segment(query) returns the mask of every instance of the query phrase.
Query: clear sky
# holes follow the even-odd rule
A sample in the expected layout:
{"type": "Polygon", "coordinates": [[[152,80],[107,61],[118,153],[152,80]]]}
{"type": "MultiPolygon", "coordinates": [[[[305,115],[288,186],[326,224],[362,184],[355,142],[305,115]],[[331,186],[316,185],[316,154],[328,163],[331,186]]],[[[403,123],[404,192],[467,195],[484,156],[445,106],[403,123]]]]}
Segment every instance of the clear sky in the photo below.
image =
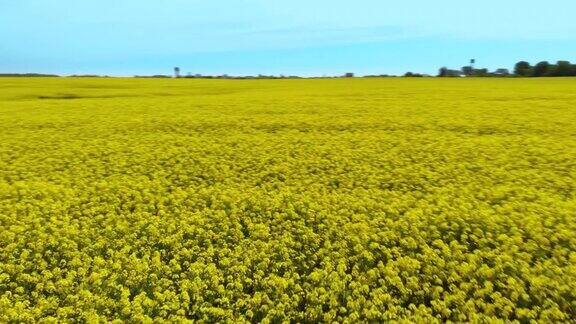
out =
{"type": "Polygon", "coordinates": [[[183,72],[210,74],[269,74],[334,75],[350,72],[361,74],[401,74],[407,71],[435,73],[440,66],[459,68],[475,57],[478,66],[493,69],[501,67],[510,68],[519,60],[537,61],[576,60],[576,1],[572,0],[353,0],[54,0],[0,0],[0,73],[23,72],[126,75],[143,74],[171,74],[173,66],[180,66],[183,72]]]}

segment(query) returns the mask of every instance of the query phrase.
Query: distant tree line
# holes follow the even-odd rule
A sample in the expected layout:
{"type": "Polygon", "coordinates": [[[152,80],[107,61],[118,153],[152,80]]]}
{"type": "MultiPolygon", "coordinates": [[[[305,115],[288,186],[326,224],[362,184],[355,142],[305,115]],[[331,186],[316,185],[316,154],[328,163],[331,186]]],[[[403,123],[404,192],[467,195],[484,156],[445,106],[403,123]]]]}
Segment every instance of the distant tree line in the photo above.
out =
{"type": "Polygon", "coordinates": [[[459,77],[463,76],[470,77],[506,77],[511,76],[509,70],[504,68],[500,68],[494,71],[490,71],[485,68],[476,69],[471,66],[465,66],[459,70],[455,70],[444,67],[440,68],[437,77],[459,77]]]}
{"type": "Polygon", "coordinates": [[[514,70],[514,75],[522,77],[559,77],[576,76],[576,64],[573,64],[568,61],[559,61],[558,60],[556,64],[552,64],[547,61],[542,61],[533,66],[529,62],[521,61],[516,64],[514,70]]]}
{"type": "MultiPolygon", "coordinates": [[[[507,68],[501,68],[491,71],[485,68],[473,68],[475,60],[471,60],[471,65],[462,67],[461,69],[452,69],[445,67],[440,68],[436,77],[544,77],[565,77],[576,76],[576,65],[568,61],[558,61],[554,64],[547,61],[542,61],[533,66],[529,62],[521,61],[515,64],[512,74],[507,68]]],[[[174,68],[175,75],[135,75],[134,78],[190,78],[213,79],[286,79],[309,78],[319,78],[321,77],[303,77],[291,75],[289,76],[281,75],[277,76],[273,75],[239,76],[231,76],[226,74],[220,75],[205,75],[188,73],[181,76],[179,68],[174,68]]],[[[0,77],[59,77],[59,75],[34,73],[0,73],[0,77]]],[[[339,76],[323,76],[322,78],[351,78],[356,77],[354,73],[349,72],[339,76]]],[[[411,72],[407,72],[402,77],[432,77],[430,75],[411,72]]],[[[369,78],[394,77],[394,75],[381,74],[377,75],[366,75],[362,77],[369,78]]],[[[72,75],[68,77],[108,77],[110,76],[90,75],[72,75]]]]}
{"type": "Polygon", "coordinates": [[[48,74],[30,73],[0,73],[0,77],[59,77],[59,75],[48,74]]]}
{"type": "MultiPolygon", "coordinates": [[[[30,73],[0,73],[0,77],[61,77],[63,76],[52,74],[30,73]]],[[[74,74],[76,75],[70,75],[66,77],[77,78],[107,78],[111,77],[106,75],[84,74],[80,75],[74,74]]]]}
{"type": "Polygon", "coordinates": [[[469,77],[563,77],[576,76],[576,64],[573,64],[568,61],[558,61],[555,65],[545,61],[540,62],[533,66],[529,62],[521,61],[515,64],[513,73],[510,73],[508,69],[502,68],[493,71],[483,68],[477,69],[472,66],[465,66],[458,70],[450,69],[446,67],[440,68],[437,77],[460,77],[464,76],[469,77]]]}
{"type": "Polygon", "coordinates": [[[78,78],[108,78],[111,77],[107,75],[103,75],[87,74],[83,74],[79,75],[75,74],[76,75],[70,75],[67,77],[78,78]]]}
{"type": "Polygon", "coordinates": [[[211,75],[193,74],[189,73],[184,76],[180,76],[180,78],[189,78],[212,79],[291,79],[302,78],[298,76],[289,76],[281,75],[277,76],[273,75],[263,75],[261,74],[254,76],[249,75],[245,76],[234,76],[225,74],[221,75],[211,75]]]}
{"type": "Polygon", "coordinates": [[[418,73],[408,72],[404,74],[404,77],[428,77],[429,75],[422,74],[418,73]]]}
{"type": "Polygon", "coordinates": [[[172,76],[168,75],[135,75],[134,78],[172,78],[172,76]]]}

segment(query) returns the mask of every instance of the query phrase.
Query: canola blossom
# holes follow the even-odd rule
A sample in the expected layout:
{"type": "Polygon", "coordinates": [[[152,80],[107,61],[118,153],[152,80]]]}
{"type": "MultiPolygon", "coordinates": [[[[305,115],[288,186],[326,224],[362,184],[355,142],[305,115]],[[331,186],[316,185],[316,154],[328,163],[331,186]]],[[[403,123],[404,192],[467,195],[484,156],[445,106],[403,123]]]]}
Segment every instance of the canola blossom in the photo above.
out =
{"type": "Polygon", "coordinates": [[[422,322],[469,321],[564,322],[576,319],[576,79],[338,79],[292,80],[87,79],[73,78],[21,79],[0,78],[0,322],[198,321],[203,322],[370,322],[403,321],[422,322]]]}

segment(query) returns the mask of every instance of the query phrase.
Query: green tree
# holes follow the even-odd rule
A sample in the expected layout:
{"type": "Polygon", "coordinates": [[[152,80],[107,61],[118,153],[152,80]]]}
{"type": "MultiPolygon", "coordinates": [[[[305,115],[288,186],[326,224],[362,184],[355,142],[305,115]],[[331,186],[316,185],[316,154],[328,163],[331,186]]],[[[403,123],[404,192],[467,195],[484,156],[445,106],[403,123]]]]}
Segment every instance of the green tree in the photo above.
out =
{"type": "Polygon", "coordinates": [[[439,69],[438,77],[446,77],[448,74],[448,68],[444,67],[443,67],[439,69]]]}
{"type": "Polygon", "coordinates": [[[481,77],[485,77],[489,75],[489,73],[488,69],[484,68],[480,69],[474,69],[473,74],[473,75],[481,77]]]}
{"type": "Polygon", "coordinates": [[[523,61],[519,61],[521,62],[516,63],[514,71],[514,75],[526,77],[531,75],[532,68],[529,62],[523,61]]]}
{"type": "Polygon", "coordinates": [[[550,74],[551,70],[551,65],[550,63],[546,61],[542,61],[542,62],[537,63],[534,67],[532,75],[536,77],[540,77],[545,76],[550,74]]]}
{"type": "Polygon", "coordinates": [[[555,76],[570,76],[572,71],[572,66],[570,62],[568,61],[558,61],[556,65],[552,75],[555,76]]]}

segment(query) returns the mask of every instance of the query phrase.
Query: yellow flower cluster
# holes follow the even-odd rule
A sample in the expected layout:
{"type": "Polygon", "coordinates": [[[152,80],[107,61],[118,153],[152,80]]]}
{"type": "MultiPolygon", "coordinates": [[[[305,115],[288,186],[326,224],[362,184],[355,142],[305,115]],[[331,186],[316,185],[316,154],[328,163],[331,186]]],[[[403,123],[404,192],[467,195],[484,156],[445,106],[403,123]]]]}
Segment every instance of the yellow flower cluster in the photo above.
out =
{"type": "Polygon", "coordinates": [[[402,320],[417,322],[474,321],[568,321],[576,319],[576,95],[576,81],[569,79],[474,79],[230,80],[59,79],[0,79],[0,322],[72,321],[93,322],[105,321],[298,322],[380,322],[402,320]]]}

